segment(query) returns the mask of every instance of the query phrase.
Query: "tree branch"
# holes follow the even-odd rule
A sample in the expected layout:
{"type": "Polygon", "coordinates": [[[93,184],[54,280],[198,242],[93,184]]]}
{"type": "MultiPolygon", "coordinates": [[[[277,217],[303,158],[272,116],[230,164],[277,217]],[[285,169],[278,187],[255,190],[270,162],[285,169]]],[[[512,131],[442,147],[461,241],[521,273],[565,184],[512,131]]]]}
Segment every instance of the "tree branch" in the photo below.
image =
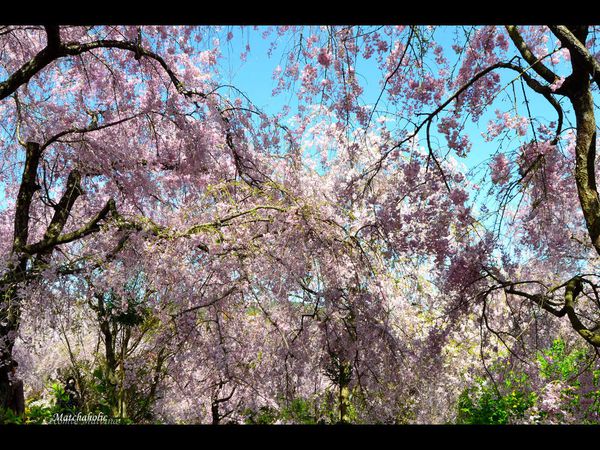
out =
{"type": "Polygon", "coordinates": [[[559,77],[540,61],[531,51],[514,25],[506,25],[505,28],[506,28],[511,39],[525,60],[535,72],[550,84],[554,83],[559,77]]]}
{"type": "Polygon", "coordinates": [[[59,28],[55,26],[45,27],[48,38],[48,45],[30,60],[24,64],[4,81],[0,83],[0,101],[15,92],[21,85],[25,84],[34,76],[52,62],[66,56],[76,56],[95,49],[106,48],[120,49],[132,52],[138,59],[144,56],[156,61],[163,67],[179,93],[188,96],[196,95],[202,98],[206,97],[205,93],[185,89],[183,84],[161,56],[149,50],[142,48],[138,42],[111,40],[99,40],[87,43],[78,43],[74,42],[60,43],[59,28]]]}
{"type": "Polygon", "coordinates": [[[80,183],[81,181],[81,175],[79,171],[75,169],[69,173],[67,180],[65,192],[64,192],[55,209],[55,213],[44,235],[44,240],[51,241],[57,238],[62,231],[71,212],[73,206],[78,197],[83,193],[80,183]]]}
{"type": "Polygon", "coordinates": [[[34,142],[26,142],[26,158],[20,186],[17,198],[14,225],[13,252],[19,252],[27,243],[29,228],[29,212],[33,196],[35,192],[39,187],[36,182],[36,178],[41,152],[39,144],[34,142]]]}
{"type": "Polygon", "coordinates": [[[60,139],[62,137],[69,134],[73,134],[77,133],[82,134],[101,130],[109,127],[118,125],[141,116],[144,113],[139,113],[111,122],[107,123],[97,126],[92,126],[85,128],[73,128],[66,130],[60,132],[48,139],[41,147],[41,151],[45,150],[49,146],[60,139]]]}
{"type": "Polygon", "coordinates": [[[99,231],[100,228],[98,224],[107,217],[108,213],[116,210],[114,199],[110,199],[102,209],[83,226],[75,231],[58,236],[53,236],[45,235],[43,240],[31,245],[25,247],[24,251],[30,254],[41,253],[45,252],[49,249],[59,245],[68,243],[77,240],[95,232],[99,231]]]}
{"type": "Polygon", "coordinates": [[[571,53],[577,54],[585,65],[587,70],[591,75],[596,84],[600,87],[600,64],[589,51],[586,47],[571,31],[568,27],[561,25],[550,25],[549,27],[552,31],[565,47],[567,47],[571,53]]]}
{"type": "Polygon", "coordinates": [[[216,303],[234,293],[238,289],[236,285],[227,290],[222,294],[215,297],[207,302],[203,303],[203,304],[188,308],[173,315],[173,317],[177,317],[184,314],[195,311],[199,309],[208,307],[216,303]]]}
{"type": "Polygon", "coordinates": [[[25,84],[36,74],[53,61],[61,56],[60,45],[60,41],[58,27],[54,26],[45,26],[47,37],[47,46],[34,56],[31,60],[24,64],[4,81],[0,83],[0,100],[4,99],[16,91],[21,85],[25,84]]]}
{"type": "Polygon", "coordinates": [[[575,301],[577,297],[583,290],[581,277],[577,276],[567,282],[565,290],[565,306],[567,315],[574,329],[589,343],[595,347],[600,347],[600,334],[593,332],[583,325],[575,311],[575,301]]]}

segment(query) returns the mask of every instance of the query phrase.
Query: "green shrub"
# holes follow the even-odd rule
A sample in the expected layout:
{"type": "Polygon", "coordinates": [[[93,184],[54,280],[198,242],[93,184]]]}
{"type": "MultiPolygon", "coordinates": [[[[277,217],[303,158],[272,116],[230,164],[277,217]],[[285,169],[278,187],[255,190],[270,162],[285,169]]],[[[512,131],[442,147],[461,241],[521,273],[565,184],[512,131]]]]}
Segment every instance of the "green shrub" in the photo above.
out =
{"type": "Polygon", "coordinates": [[[457,423],[462,424],[507,424],[516,419],[523,418],[526,410],[535,405],[537,395],[530,390],[527,376],[510,371],[503,384],[499,386],[494,386],[484,379],[478,379],[476,385],[465,389],[461,394],[458,401],[458,408],[457,423]]]}

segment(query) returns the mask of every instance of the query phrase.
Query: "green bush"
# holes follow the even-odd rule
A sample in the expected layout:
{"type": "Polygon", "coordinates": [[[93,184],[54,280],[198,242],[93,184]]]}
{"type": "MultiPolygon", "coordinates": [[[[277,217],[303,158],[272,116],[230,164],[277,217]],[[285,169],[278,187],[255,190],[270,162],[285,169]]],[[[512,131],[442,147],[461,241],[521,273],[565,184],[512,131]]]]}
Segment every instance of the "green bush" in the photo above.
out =
{"type": "MultiPolygon", "coordinates": [[[[522,383],[518,384],[506,394],[501,394],[495,387],[490,385],[482,379],[478,381],[477,385],[473,387],[465,389],[460,396],[458,402],[458,410],[457,423],[462,424],[507,424],[513,419],[523,417],[526,410],[535,405],[536,394],[528,391],[522,383]]],[[[506,383],[512,385],[513,381],[506,383]]]]}
{"type": "MultiPolygon", "coordinates": [[[[543,406],[544,387],[553,382],[560,382],[563,402],[560,407],[572,416],[569,420],[576,419],[584,423],[597,423],[600,418],[600,370],[589,367],[588,349],[582,348],[568,349],[564,340],[556,339],[548,348],[537,353],[539,372],[533,375],[537,381],[534,385],[543,387],[536,389],[526,373],[509,370],[504,382],[496,386],[481,377],[474,385],[467,388],[461,393],[458,402],[457,423],[468,424],[507,424],[523,418],[526,411],[532,407],[538,412],[536,421],[542,422],[550,418],[549,414],[559,414],[551,419],[555,422],[566,420],[563,413],[549,412],[543,406]],[[581,382],[587,377],[586,383],[581,382]]],[[[507,373],[507,367],[499,364],[492,369],[496,374],[507,373]]]]}

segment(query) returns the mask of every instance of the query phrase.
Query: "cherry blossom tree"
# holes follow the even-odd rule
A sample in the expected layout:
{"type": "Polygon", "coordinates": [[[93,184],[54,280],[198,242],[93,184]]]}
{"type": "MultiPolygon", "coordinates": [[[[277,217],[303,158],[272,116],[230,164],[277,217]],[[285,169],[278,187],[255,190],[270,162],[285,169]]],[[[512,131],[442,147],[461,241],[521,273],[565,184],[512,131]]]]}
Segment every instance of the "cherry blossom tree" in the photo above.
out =
{"type": "Polygon", "coordinates": [[[32,330],[48,327],[47,341],[65,344],[61,365],[100,364],[112,387],[109,395],[113,414],[145,421],[156,417],[168,422],[241,422],[259,411],[289,411],[298,399],[311,406],[310,421],[403,423],[453,420],[453,404],[474,373],[487,373],[500,360],[524,361],[559,337],[600,348],[597,260],[600,249],[600,202],[596,186],[596,131],[594,95],[598,87],[598,54],[594,26],[468,27],[373,26],[277,27],[258,29],[275,60],[273,96],[294,96],[281,111],[263,111],[219,72],[223,44],[248,31],[210,27],[101,26],[9,26],[0,28],[3,80],[0,84],[2,222],[0,297],[0,395],[8,391],[11,361],[22,358],[30,373],[50,372],[56,368],[40,369],[24,349],[33,346],[32,330]],[[474,168],[466,167],[478,154],[485,162],[474,168]],[[445,397],[444,406],[430,403],[445,397]]]}
{"type": "MultiPolygon", "coordinates": [[[[464,257],[450,273],[460,299],[487,299],[499,292],[513,301],[521,299],[558,317],[566,316],[575,331],[590,344],[598,346],[595,321],[596,281],[594,260],[597,256],[597,197],[595,178],[595,126],[593,93],[597,86],[595,29],[591,27],[547,27],[486,26],[456,29],[457,35],[464,34],[451,48],[459,56],[450,60],[448,49],[435,42],[435,28],[401,27],[333,27],[302,34],[299,56],[291,55],[287,67],[276,72],[283,89],[301,80],[300,99],[308,103],[318,96],[333,109],[337,121],[369,129],[377,114],[398,117],[409,123],[392,130],[392,138],[380,147],[381,159],[363,168],[358,177],[368,187],[381,168],[381,161],[400,154],[407,142],[417,136],[423,136],[428,154],[426,167],[439,171],[449,196],[459,196],[451,178],[445,175],[439,161],[452,151],[459,157],[473,152],[474,141],[466,132],[467,122],[472,121],[487,131],[485,139],[500,144],[489,165],[492,193],[496,195],[496,210],[485,209],[497,219],[494,227],[479,226],[495,232],[463,247],[464,257]],[[362,87],[357,76],[358,66],[378,54],[377,62],[382,74],[381,92],[374,107],[361,104],[362,87]],[[496,118],[488,119],[487,110],[501,105],[500,97],[504,95],[525,105],[520,116],[514,106],[507,111],[496,110],[496,118]],[[556,116],[551,120],[534,114],[531,96],[538,96],[556,116]],[[299,60],[313,62],[301,74],[299,60]],[[315,67],[324,80],[317,84],[319,76],[307,76],[315,67]],[[518,237],[518,242],[508,243],[505,232],[518,237]],[[388,102],[384,111],[376,108],[384,99],[388,102]],[[507,139],[517,139],[518,145],[506,144],[507,139]],[[439,133],[447,139],[444,145],[439,142],[439,133]],[[482,278],[470,286],[469,279],[482,278]],[[510,88],[515,95],[505,94],[510,88]]],[[[472,220],[485,218],[471,214],[472,220]]]]}
{"type": "MultiPolygon", "coordinates": [[[[204,227],[172,228],[181,224],[176,217],[193,196],[189,189],[202,191],[211,180],[232,179],[246,172],[244,149],[235,147],[242,138],[242,126],[235,117],[237,108],[223,100],[209,74],[216,57],[216,50],[210,43],[207,50],[191,54],[192,43],[202,41],[203,30],[173,28],[150,27],[143,32],[139,27],[49,27],[4,27],[3,32],[3,70],[8,74],[2,85],[2,116],[5,124],[3,184],[6,200],[2,213],[5,230],[1,312],[2,362],[0,385],[5,392],[13,345],[18,329],[24,292],[38,281],[49,286],[59,276],[99,270],[123,249],[130,237],[144,233],[172,240],[197,235],[204,227]],[[154,222],[152,212],[159,205],[172,213],[172,224],[154,222]],[[174,52],[180,41],[188,42],[188,52],[174,52]],[[97,240],[86,239],[102,230],[110,231],[97,240]],[[194,90],[183,85],[192,82],[194,90]]],[[[207,249],[202,242],[194,242],[196,248],[207,249]]]]}

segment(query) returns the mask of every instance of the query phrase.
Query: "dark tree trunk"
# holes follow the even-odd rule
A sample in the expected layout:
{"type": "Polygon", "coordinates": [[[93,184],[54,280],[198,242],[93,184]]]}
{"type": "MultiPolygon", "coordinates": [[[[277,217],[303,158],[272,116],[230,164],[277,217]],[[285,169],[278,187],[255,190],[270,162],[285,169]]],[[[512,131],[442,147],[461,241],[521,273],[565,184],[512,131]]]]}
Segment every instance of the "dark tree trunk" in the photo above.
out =
{"type": "Polygon", "coordinates": [[[212,425],[218,425],[220,422],[219,410],[218,403],[213,403],[211,406],[212,425]]]}

